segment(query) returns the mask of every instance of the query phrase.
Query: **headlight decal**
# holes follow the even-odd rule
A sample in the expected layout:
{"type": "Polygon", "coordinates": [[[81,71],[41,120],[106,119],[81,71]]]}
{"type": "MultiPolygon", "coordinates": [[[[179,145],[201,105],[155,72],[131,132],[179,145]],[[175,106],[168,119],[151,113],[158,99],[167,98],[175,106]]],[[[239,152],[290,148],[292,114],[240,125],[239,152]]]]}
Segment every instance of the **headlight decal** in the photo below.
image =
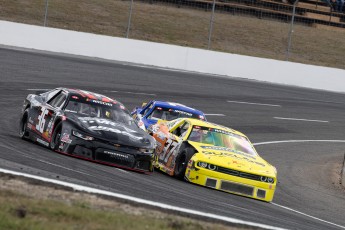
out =
{"type": "Polygon", "coordinates": [[[217,166],[210,164],[208,164],[208,169],[214,171],[217,169],[217,166]]]}
{"type": "Polygon", "coordinates": [[[207,168],[207,166],[208,164],[204,162],[198,162],[197,165],[202,168],[207,168]]]}
{"type": "Polygon", "coordinates": [[[262,182],[265,182],[273,184],[274,182],[274,178],[263,176],[261,176],[260,179],[262,182]]]}
{"type": "Polygon", "coordinates": [[[90,136],[88,136],[77,131],[73,130],[72,132],[73,136],[75,136],[84,140],[90,141],[94,140],[94,138],[90,136]]]}
{"type": "Polygon", "coordinates": [[[212,171],[216,171],[217,170],[217,166],[215,165],[204,162],[199,161],[197,164],[199,167],[203,168],[207,169],[206,168],[212,171]]]}
{"type": "Polygon", "coordinates": [[[152,154],[154,151],[154,149],[151,149],[139,148],[139,151],[142,153],[148,153],[152,154]]]}

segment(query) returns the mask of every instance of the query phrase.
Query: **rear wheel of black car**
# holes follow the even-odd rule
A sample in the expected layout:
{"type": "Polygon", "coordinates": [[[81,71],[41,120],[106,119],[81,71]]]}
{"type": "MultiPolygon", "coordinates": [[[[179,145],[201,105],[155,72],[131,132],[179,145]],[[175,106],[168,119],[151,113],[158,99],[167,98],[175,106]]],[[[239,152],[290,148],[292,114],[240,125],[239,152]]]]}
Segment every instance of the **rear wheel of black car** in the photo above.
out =
{"type": "Polygon", "coordinates": [[[175,177],[182,180],[184,177],[189,160],[190,160],[195,153],[195,149],[188,147],[187,146],[176,158],[176,164],[174,172],[175,177]]]}
{"type": "Polygon", "coordinates": [[[53,150],[57,150],[61,142],[61,135],[62,127],[62,123],[60,123],[62,122],[58,123],[54,129],[52,137],[50,143],[50,148],[53,150]]]}
{"type": "Polygon", "coordinates": [[[26,109],[20,121],[20,126],[19,135],[22,139],[26,139],[28,135],[27,127],[28,119],[28,113],[26,109]]]}

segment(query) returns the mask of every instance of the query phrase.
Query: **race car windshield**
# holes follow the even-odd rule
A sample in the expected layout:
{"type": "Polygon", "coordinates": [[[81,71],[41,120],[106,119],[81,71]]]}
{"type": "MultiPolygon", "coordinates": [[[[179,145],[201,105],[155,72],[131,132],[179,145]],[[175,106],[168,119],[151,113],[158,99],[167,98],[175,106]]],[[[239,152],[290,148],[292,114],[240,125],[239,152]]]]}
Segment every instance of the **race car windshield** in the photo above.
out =
{"type": "Polygon", "coordinates": [[[70,100],[65,108],[65,112],[73,113],[83,117],[94,117],[108,119],[117,122],[123,123],[129,125],[135,124],[135,123],[131,116],[127,113],[122,105],[110,103],[106,103],[98,101],[84,101],[70,100]]]}
{"type": "Polygon", "coordinates": [[[156,119],[156,120],[160,119],[164,120],[169,121],[179,118],[194,118],[202,120],[204,120],[204,116],[198,115],[200,114],[195,114],[181,110],[168,108],[157,107],[156,106],[151,114],[150,114],[148,118],[151,119],[156,119]]]}
{"type": "Polygon", "coordinates": [[[188,138],[188,140],[205,144],[216,146],[223,147],[230,150],[234,152],[239,152],[248,154],[253,156],[257,155],[256,152],[247,138],[233,133],[222,130],[211,128],[198,126],[194,126],[188,138]]]}

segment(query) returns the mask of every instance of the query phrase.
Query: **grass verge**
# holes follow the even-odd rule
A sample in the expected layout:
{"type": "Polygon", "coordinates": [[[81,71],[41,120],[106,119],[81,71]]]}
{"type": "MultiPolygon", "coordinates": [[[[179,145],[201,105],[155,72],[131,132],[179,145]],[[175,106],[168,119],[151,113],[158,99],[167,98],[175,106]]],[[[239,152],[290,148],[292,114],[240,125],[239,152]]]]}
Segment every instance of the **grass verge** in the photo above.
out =
{"type": "MultiPolygon", "coordinates": [[[[129,38],[206,49],[208,44],[208,35],[211,12],[203,9],[184,6],[179,8],[175,5],[158,3],[151,4],[136,0],[134,2],[129,38]]],[[[290,26],[289,22],[282,22],[271,20],[266,20],[245,16],[241,16],[239,11],[234,15],[224,12],[216,12],[211,43],[212,50],[281,60],[285,60],[288,41],[288,35],[290,26]]],[[[82,0],[76,1],[62,0],[56,1],[50,0],[48,10],[47,25],[51,27],[122,37],[126,36],[130,5],[130,1],[122,0],[82,0]]],[[[290,61],[340,68],[345,69],[345,29],[334,28],[323,26],[309,27],[301,25],[295,25],[293,34],[290,61]]],[[[45,10],[45,0],[16,0],[12,1],[0,0],[0,19],[38,25],[43,25],[45,10]]]]}
{"type": "Polygon", "coordinates": [[[41,229],[58,230],[63,229],[67,230],[88,229],[112,229],[129,230],[133,229],[166,230],[184,229],[189,230],[200,230],[213,229],[217,230],[234,229],[252,229],[254,228],[236,227],[228,226],[223,224],[207,222],[202,220],[193,219],[156,209],[152,209],[107,197],[101,197],[87,193],[71,191],[71,189],[60,186],[31,179],[24,178],[0,173],[0,229],[4,229],[8,230],[15,229],[41,229]]]}

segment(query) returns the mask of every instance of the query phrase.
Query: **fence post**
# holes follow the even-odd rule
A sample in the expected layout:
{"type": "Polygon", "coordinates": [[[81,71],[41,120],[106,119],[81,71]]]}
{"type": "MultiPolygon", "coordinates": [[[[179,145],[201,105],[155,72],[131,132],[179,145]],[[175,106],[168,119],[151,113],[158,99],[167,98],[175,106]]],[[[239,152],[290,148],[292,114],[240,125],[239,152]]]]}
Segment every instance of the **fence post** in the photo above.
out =
{"type": "Polygon", "coordinates": [[[215,0],[213,0],[212,12],[210,22],[209,32],[208,39],[208,45],[207,49],[210,49],[211,39],[212,32],[213,28],[214,15],[215,9],[215,0]]]}
{"type": "Polygon", "coordinates": [[[128,25],[127,26],[126,38],[129,38],[129,33],[131,25],[132,12],[133,4],[133,0],[131,0],[130,8],[129,13],[128,25]]]}
{"type": "Polygon", "coordinates": [[[45,9],[44,24],[44,28],[46,25],[47,20],[48,8],[48,4],[49,0],[46,0],[45,9]]]}
{"type": "Polygon", "coordinates": [[[345,153],[344,156],[342,167],[341,172],[340,178],[341,176],[340,180],[340,182],[344,188],[345,186],[345,153]]]}
{"type": "Polygon", "coordinates": [[[296,6],[298,2],[298,0],[295,0],[294,4],[293,5],[293,10],[292,14],[291,23],[290,29],[288,37],[288,45],[286,55],[286,61],[290,60],[289,59],[291,46],[292,35],[293,31],[294,20],[295,16],[296,6]]]}

